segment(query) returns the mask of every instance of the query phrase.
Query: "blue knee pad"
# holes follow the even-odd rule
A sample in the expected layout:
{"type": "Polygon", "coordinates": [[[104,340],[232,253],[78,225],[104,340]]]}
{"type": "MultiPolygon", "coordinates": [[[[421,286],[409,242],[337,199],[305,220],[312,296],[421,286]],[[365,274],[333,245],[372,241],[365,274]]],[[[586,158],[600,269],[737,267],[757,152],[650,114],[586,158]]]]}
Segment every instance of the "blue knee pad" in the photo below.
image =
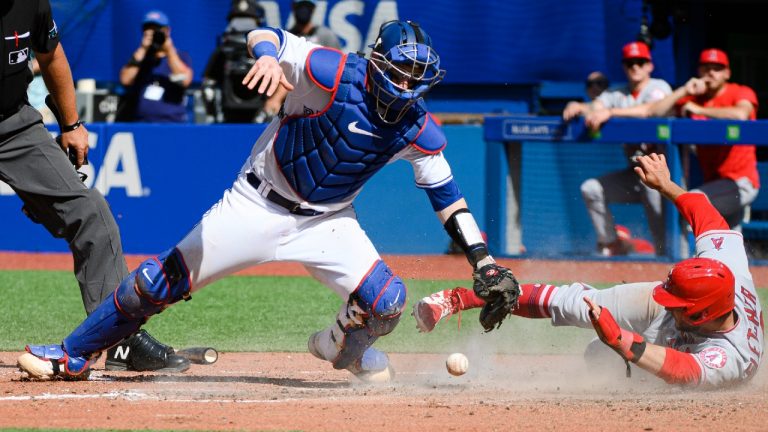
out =
{"type": "Polygon", "coordinates": [[[349,297],[347,308],[348,320],[337,319],[337,324],[344,335],[344,339],[341,350],[333,363],[335,369],[345,369],[362,357],[363,353],[380,337],[393,331],[398,323],[406,301],[406,287],[402,280],[393,274],[391,269],[381,260],[376,263],[373,269],[360,285],[349,297]],[[351,317],[356,310],[360,310],[359,317],[351,317]],[[355,318],[363,325],[354,325],[355,318]]]}
{"type": "Polygon", "coordinates": [[[140,319],[151,316],[162,311],[165,307],[184,298],[189,299],[190,286],[188,277],[189,273],[177,249],[173,249],[155,258],[144,261],[120,284],[114,296],[115,303],[120,311],[127,317],[131,319],[140,319]]]}
{"type": "Polygon", "coordinates": [[[167,306],[183,299],[190,300],[189,272],[178,250],[174,248],[156,257],[143,262],[123,280],[111,296],[104,300],[63,342],[66,352],[71,356],[89,356],[117,343],[137,330],[145,322],[147,318],[160,312],[167,306]]]}

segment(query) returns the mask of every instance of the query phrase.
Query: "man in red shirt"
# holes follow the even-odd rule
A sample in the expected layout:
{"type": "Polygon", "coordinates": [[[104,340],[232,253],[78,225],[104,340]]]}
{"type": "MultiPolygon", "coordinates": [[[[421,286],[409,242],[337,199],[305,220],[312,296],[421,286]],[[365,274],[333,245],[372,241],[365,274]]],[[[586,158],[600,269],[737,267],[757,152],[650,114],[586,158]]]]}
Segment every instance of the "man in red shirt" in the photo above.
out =
{"type": "MultiPolygon", "coordinates": [[[[670,95],[658,101],[629,108],[636,117],[664,116],[675,112],[678,116],[701,120],[714,119],[755,120],[758,104],[755,92],[750,87],[728,82],[731,77],[731,71],[726,53],[718,49],[710,48],[702,51],[699,61],[698,76],[690,79],[685,85],[677,89],[670,95]]],[[[744,214],[744,210],[757,196],[759,189],[759,177],[757,169],[756,150],[755,145],[742,145],[698,145],[696,150],[705,182],[696,190],[706,194],[714,206],[721,214],[732,229],[739,230],[744,214]]]]}

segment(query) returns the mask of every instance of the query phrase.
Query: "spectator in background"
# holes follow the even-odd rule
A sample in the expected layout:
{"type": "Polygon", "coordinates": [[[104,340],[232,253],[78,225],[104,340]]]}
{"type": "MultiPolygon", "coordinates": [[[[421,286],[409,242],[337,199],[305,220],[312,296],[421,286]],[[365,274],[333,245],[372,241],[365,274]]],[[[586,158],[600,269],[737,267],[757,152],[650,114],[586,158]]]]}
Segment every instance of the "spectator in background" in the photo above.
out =
{"type": "Polygon", "coordinates": [[[589,74],[585,82],[586,93],[590,100],[590,101],[594,101],[602,93],[609,88],[610,84],[609,80],[602,72],[598,71],[594,71],[589,74]]]}
{"type": "Polygon", "coordinates": [[[190,56],[186,53],[177,51],[172,39],[169,19],[162,11],[151,11],[146,14],[142,24],[142,41],[126,65],[120,70],[120,83],[127,88],[126,96],[118,114],[119,119],[123,121],[156,122],[186,122],[187,118],[185,93],[193,78],[190,56]]]}
{"type": "MultiPolygon", "coordinates": [[[[293,0],[292,7],[294,20],[294,24],[288,31],[297,36],[307,39],[307,41],[328,47],[337,49],[341,49],[341,45],[339,40],[332,30],[319,24],[314,23],[312,19],[316,6],[316,0],[293,0]]],[[[282,87],[278,87],[278,90],[267,100],[264,108],[267,113],[271,115],[276,115],[279,111],[288,92],[282,87]]]]}
{"type": "Polygon", "coordinates": [[[341,45],[337,36],[328,28],[319,24],[314,23],[312,19],[316,6],[315,0],[293,0],[292,6],[293,16],[295,20],[294,24],[288,31],[297,36],[306,38],[310,42],[332,48],[341,49],[341,45]]]}
{"type": "Polygon", "coordinates": [[[250,123],[267,121],[272,116],[267,116],[263,110],[266,97],[247,89],[242,83],[243,78],[255,62],[248,50],[246,43],[246,36],[249,31],[264,25],[264,9],[254,0],[233,0],[231,9],[227,17],[228,24],[206,66],[202,88],[207,114],[214,118],[216,122],[233,123],[250,123]]]}
{"type": "MultiPolygon", "coordinates": [[[[679,116],[700,120],[714,119],[755,120],[758,104],[755,92],[749,87],[729,82],[731,73],[728,56],[722,50],[711,48],[702,51],[699,58],[698,77],[691,78],[685,85],[677,89],[670,95],[653,103],[641,105],[631,109],[631,115],[644,117],[668,115],[674,113],[679,116]]],[[[756,147],[752,145],[698,145],[696,151],[705,182],[695,190],[706,194],[714,206],[722,215],[731,229],[739,230],[747,208],[757,196],[760,187],[757,166],[756,147]]],[[[595,124],[599,127],[610,115],[595,124]]]]}
{"type": "MultiPolygon", "coordinates": [[[[615,203],[640,203],[644,206],[656,253],[660,255],[665,253],[665,230],[661,195],[655,190],[644,185],[634,172],[637,157],[660,151],[653,146],[645,144],[638,145],[623,145],[628,164],[626,168],[606,174],[600,177],[587,179],[581,186],[581,192],[597,235],[597,252],[605,256],[624,255],[633,251],[632,241],[618,232],[608,204],[615,203]]],[[[564,120],[570,120],[579,115],[584,115],[588,125],[603,117],[612,115],[632,117],[632,113],[623,110],[629,107],[662,99],[672,91],[668,83],[660,79],[651,78],[654,67],[648,46],[642,42],[631,42],[624,46],[622,52],[622,65],[627,78],[627,85],[604,92],[591,103],[572,102],[567,105],[563,115],[564,120]]]]}

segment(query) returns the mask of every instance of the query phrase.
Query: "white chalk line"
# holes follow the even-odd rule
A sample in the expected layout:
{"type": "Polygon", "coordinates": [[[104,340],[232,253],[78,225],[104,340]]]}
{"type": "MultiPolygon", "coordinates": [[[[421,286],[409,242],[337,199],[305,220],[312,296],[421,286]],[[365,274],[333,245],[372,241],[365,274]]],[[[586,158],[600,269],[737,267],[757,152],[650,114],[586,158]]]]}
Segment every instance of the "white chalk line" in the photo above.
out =
{"type": "Polygon", "coordinates": [[[144,393],[132,391],[124,391],[120,392],[113,392],[93,394],[59,394],[45,393],[37,395],[13,396],[0,397],[0,402],[7,401],[55,400],[103,399],[124,399],[132,401],[156,401],[190,403],[214,403],[257,404],[269,404],[300,401],[305,399],[288,398],[284,399],[199,399],[171,399],[164,395],[163,397],[148,395],[144,393]]]}

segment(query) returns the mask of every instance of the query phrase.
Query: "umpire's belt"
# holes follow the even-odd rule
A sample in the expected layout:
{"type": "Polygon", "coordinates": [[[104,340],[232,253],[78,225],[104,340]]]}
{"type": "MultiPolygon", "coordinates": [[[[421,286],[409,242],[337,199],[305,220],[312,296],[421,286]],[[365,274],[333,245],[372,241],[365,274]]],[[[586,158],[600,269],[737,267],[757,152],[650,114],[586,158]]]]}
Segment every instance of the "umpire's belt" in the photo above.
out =
{"type": "MultiPolygon", "coordinates": [[[[325,212],[320,212],[312,209],[302,208],[300,203],[292,201],[282,196],[273,190],[270,189],[266,196],[267,199],[284,208],[293,214],[303,216],[314,216],[321,215],[325,212]]],[[[248,182],[256,189],[258,189],[262,182],[253,172],[248,172],[246,177],[248,182]]]]}

